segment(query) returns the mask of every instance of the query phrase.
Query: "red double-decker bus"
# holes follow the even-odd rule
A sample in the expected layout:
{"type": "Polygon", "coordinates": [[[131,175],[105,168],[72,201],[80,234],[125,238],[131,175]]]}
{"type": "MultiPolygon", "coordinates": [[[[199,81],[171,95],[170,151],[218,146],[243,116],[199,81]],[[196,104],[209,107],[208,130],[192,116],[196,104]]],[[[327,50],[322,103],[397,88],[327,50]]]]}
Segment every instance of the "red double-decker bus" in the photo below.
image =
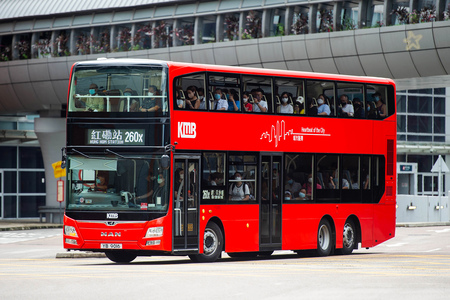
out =
{"type": "Polygon", "coordinates": [[[72,69],[67,108],[67,141],[63,157],[67,170],[67,197],[64,221],[64,245],[66,249],[104,252],[114,262],[130,262],[138,256],[159,255],[188,255],[192,260],[204,262],[218,260],[224,250],[231,257],[270,255],[273,251],[314,249],[322,257],[336,252],[348,254],[359,247],[372,247],[395,236],[395,180],[396,144],[395,83],[388,79],[237,67],[206,65],[149,60],[110,59],[75,63],[72,69]]]}

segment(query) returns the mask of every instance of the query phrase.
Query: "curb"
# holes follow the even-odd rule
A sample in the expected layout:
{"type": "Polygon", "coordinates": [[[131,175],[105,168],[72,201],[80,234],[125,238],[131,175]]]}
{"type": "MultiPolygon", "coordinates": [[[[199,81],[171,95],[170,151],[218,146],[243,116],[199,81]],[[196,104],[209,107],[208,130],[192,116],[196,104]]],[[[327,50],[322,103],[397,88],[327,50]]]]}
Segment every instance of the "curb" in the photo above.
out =
{"type": "Polygon", "coordinates": [[[8,231],[23,230],[42,229],[60,228],[64,228],[63,227],[62,223],[57,225],[16,225],[18,226],[13,225],[9,227],[0,227],[0,231],[8,231]]]}
{"type": "Polygon", "coordinates": [[[106,258],[106,256],[104,253],[98,252],[65,252],[63,253],[57,253],[56,256],[57,260],[59,258],[106,258]]]}
{"type": "Polygon", "coordinates": [[[421,223],[417,222],[418,223],[398,223],[397,222],[396,227],[425,227],[442,226],[450,226],[450,222],[432,222],[428,223],[422,222],[421,223]]]}

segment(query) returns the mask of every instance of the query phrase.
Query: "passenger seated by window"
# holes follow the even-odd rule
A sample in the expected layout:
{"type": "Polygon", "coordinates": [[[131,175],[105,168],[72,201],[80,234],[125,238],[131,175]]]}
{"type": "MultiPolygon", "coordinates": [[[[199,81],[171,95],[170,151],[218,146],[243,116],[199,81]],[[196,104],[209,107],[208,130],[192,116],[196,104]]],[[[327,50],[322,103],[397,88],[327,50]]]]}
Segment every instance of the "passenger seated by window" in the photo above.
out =
{"type": "Polygon", "coordinates": [[[234,178],[235,182],[232,182],[230,186],[229,193],[229,200],[234,201],[248,201],[250,198],[250,191],[248,185],[242,182],[242,175],[238,172],[234,173],[234,178]]]}
{"type": "Polygon", "coordinates": [[[128,87],[124,89],[123,96],[125,96],[123,108],[124,113],[125,112],[137,112],[139,107],[139,100],[136,98],[131,98],[131,96],[137,96],[137,92],[128,87]],[[129,105],[129,110],[128,108],[129,105]]]}
{"type": "Polygon", "coordinates": [[[309,116],[316,116],[318,112],[318,108],[314,103],[313,99],[311,98],[307,98],[308,115],[309,116]]]}
{"type": "Polygon", "coordinates": [[[294,114],[305,114],[305,102],[303,97],[301,96],[300,96],[296,99],[294,107],[294,114]]]}
{"type": "MultiPolygon", "coordinates": [[[[311,184],[313,183],[312,174],[309,174],[307,183],[303,184],[303,187],[306,191],[306,195],[310,200],[311,198],[313,185],[311,184]]],[[[316,189],[322,189],[322,186],[320,184],[316,183],[316,189]]],[[[316,181],[318,181],[317,178],[316,181]]]]}
{"type": "Polygon", "coordinates": [[[329,116],[331,112],[330,109],[329,105],[326,102],[326,96],[322,94],[321,93],[318,97],[317,102],[319,106],[317,111],[317,115],[324,116],[329,116]]]}
{"type": "Polygon", "coordinates": [[[219,186],[223,184],[223,174],[218,172],[216,172],[212,174],[210,178],[210,185],[213,186],[219,186]]]}
{"type": "Polygon", "coordinates": [[[206,108],[206,102],[204,94],[204,90],[203,88],[199,88],[197,91],[198,93],[198,97],[200,101],[200,104],[199,109],[201,110],[205,110],[206,108]]]}
{"type": "MultiPolygon", "coordinates": [[[[338,174],[336,169],[331,177],[330,175],[329,188],[332,189],[337,189],[339,188],[338,184],[339,180],[337,174],[338,174]]],[[[349,185],[350,187],[348,180],[347,181],[344,177],[342,180],[342,184],[341,189],[349,189],[349,185]]]]}
{"type": "Polygon", "coordinates": [[[158,96],[159,94],[158,90],[157,90],[156,86],[152,85],[148,87],[148,94],[149,98],[145,98],[143,99],[141,107],[138,109],[142,112],[155,112],[161,109],[161,99],[152,96],[158,96]]]}
{"type": "Polygon", "coordinates": [[[354,117],[357,118],[364,118],[365,116],[364,109],[362,105],[361,100],[358,98],[354,98],[353,102],[354,110],[354,117]]]}
{"type": "Polygon", "coordinates": [[[295,200],[308,200],[307,195],[306,196],[307,192],[306,189],[302,188],[299,192],[297,196],[296,195],[295,200]]]}
{"type": "Polygon", "coordinates": [[[258,88],[255,93],[255,95],[253,107],[253,112],[267,112],[268,108],[267,102],[264,99],[263,94],[264,96],[264,91],[260,88],[258,88]]]}
{"type": "Polygon", "coordinates": [[[236,90],[232,89],[230,89],[227,95],[228,101],[228,110],[231,111],[239,111],[240,109],[240,105],[239,96],[236,90]]]}
{"type": "Polygon", "coordinates": [[[101,112],[105,111],[105,102],[104,98],[100,98],[100,97],[97,84],[93,83],[89,85],[89,94],[86,96],[78,98],[74,94],[75,99],[79,101],[76,102],[76,107],[84,107],[85,111],[94,112],[101,112]]]}
{"type": "Polygon", "coordinates": [[[294,180],[294,176],[290,173],[286,175],[286,179],[285,190],[288,190],[292,192],[292,194],[295,194],[299,192],[301,188],[301,184],[297,182],[294,180]]]}
{"type": "Polygon", "coordinates": [[[387,115],[386,110],[386,106],[382,98],[381,99],[381,94],[378,92],[377,92],[372,95],[372,96],[376,102],[376,107],[378,114],[376,115],[380,118],[385,118],[387,115]]]}
{"type": "Polygon", "coordinates": [[[366,105],[367,117],[369,119],[376,119],[378,116],[378,112],[375,106],[375,104],[371,101],[367,101],[366,105]]]}
{"type": "Polygon", "coordinates": [[[214,110],[220,110],[224,111],[228,110],[228,101],[222,98],[222,91],[220,88],[216,88],[214,92],[214,110]]]}
{"type": "Polygon", "coordinates": [[[349,103],[347,95],[344,94],[340,96],[340,102],[341,106],[339,110],[339,115],[343,117],[353,117],[354,115],[354,109],[353,105],[349,103]]]}
{"type": "Polygon", "coordinates": [[[284,200],[290,201],[288,200],[293,200],[293,196],[291,192],[288,190],[285,191],[284,200]]]}
{"type": "Polygon", "coordinates": [[[252,104],[248,101],[250,101],[250,94],[248,92],[244,92],[242,97],[243,101],[244,110],[247,112],[252,112],[253,108],[252,104]]]}
{"type": "Polygon", "coordinates": [[[283,92],[281,95],[281,103],[279,107],[279,113],[286,114],[293,114],[293,106],[288,103],[289,99],[289,95],[287,92],[283,92]]]}
{"type": "Polygon", "coordinates": [[[195,86],[189,86],[186,90],[186,94],[187,98],[185,102],[186,102],[186,108],[193,109],[199,109],[200,105],[200,100],[197,96],[197,90],[195,86]]]}
{"type": "Polygon", "coordinates": [[[176,95],[177,107],[181,109],[184,108],[185,108],[185,103],[184,98],[183,100],[180,96],[180,94],[178,90],[176,90],[176,95]]]}

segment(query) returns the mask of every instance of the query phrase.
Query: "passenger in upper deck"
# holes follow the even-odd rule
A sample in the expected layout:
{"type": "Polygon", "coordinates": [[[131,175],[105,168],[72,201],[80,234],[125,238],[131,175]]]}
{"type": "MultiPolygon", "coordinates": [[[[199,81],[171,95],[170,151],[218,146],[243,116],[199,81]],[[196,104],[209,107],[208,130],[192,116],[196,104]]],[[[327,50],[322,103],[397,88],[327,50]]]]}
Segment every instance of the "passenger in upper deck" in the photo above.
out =
{"type": "Polygon", "coordinates": [[[344,94],[340,96],[341,107],[339,113],[341,116],[346,117],[353,117],[354,115],[354,109],[353,105],[348,102],[348,96],[344,94]]]}
{"type": "Polygon", "coordinates": [[[293,107],[288,102],[289,98],[289,94],[287,92],[283,92],[281,95],[281,104],[279,107],[279,113],[288,114],[293,114],[293,107]]]}
{"type": "Polygon", "coordinates": [[[239,96],[236,90],[232,89],[230,89],[227,95],[228,97],[228,110],[231,111],[239,111],[240,109],[240,105],[239,96]]]}
{"type": "Polygon", "coordinates": [[[220,88],[216,88],[214,92],[214,110],[224,110],[224,111],[228,110],[228,104],[227,100],[223,99],[222,96],[222,91],[220,88]]]}
{"type": "Polygon", "coordinates": [[[325,95],[321,94],[318,97],[317,102],[319,106],[317,111],[317,115],[326,116],[330,115],[331,111],[329,105],[324,101],[326,100],[325,95]]]}
{"type": "MultiPolygon", "coordinates": [[[[137,95],[136,91],[132,90],[132,89],[128,87],[124,90],[123,95],[123,96],[127,97],[126,99],[125,97],[125,105],[123,105],[123,111],[128,111],[127,109],[128,107],[128,97],[132,96],[136,96],[137,95]]],[[[136,98],[130,98],[129,103],[130,108],[129,108],[129,112],[134,112],[138,111],[139,104],[139,100],[136,98]]]]}
{"type": "Polygon", "coordinates": [[[251,95],[247,92],[244,92],[242,97],[243,103],[244,108],[246,112],[252,112],[253,108],[252,104],[249,102],[250,96],[251,95]]]}
{"type": "Polygon", "coordinates": [[[105,103],[104,98],[100,98],[98,94],[98,88],[97,84],[93,83],[89,85],[89,95],[86,97],[80,97],[80,101],[84,102],[85,104],[85,109],[86,111],[95,112],[103,112],[105,109],[105,103]],[[88,97],[91,96],[93,97],[88,97]]]}
{"type": "MultiPolygon", "coordinates": [[[[161,99],[159,98],[144,98],[141,107],[138,109],[142,112],[154,112],[160,110],[162,105],[161,104],[161,99]]],[[[159,94],[158,90],[157,90],[156,86],[152,85],[150,85],[148,91],[148,96],[152,97],[153,96],[158,96],[159,94]]]]}
{"type": "Polygon", "coordinates": [[[193,109],[199,109],[201,100],[197,97],[197,88],[194,86],[189,86],[186,90],[187,97],[186,102],[186,108],[193,109]]]}
{"type": "Polygon", "coordinates": [[[354,116],[357,118],[364,118],[365,116],[364,109],[359,98],[354,98],[353,102],[354,110],[354,116]]]}
{"type": "Polygon", "coordinates": [[[204,89],[202,88],[198,88],[197,93],[198,91],[198,97],[200,101],[200,104],[199,109],[201,110],[205,110],[206,108],[206,101],[204,95],[204,89]]]}
{"type": "Polygon", "coordinates": [[[267,102],[264,99],[263,94],[264,96],[264,91],[260,88],[258,88],[255,93],[255,95],[253,107],[253,112],[267,112],[268,108],[267,102]]]}
{"type": "Polygon", "coordinates": [[[386,111],[386,106],[382,98],[381,99],[381,94],[378,92],[377,92],[372,95],[376,102],[376,108],[378,113],[378,117],[380,118],[384,118],[387,116],[386,111]]]}
{"type": "Polygon", "coordinates": [[[180,98],[180,94],[177,88],[176,93],[176,95],[177,107],[181,109],[185,107],[185,103],[184,99],[182,99],[180,98]]]}

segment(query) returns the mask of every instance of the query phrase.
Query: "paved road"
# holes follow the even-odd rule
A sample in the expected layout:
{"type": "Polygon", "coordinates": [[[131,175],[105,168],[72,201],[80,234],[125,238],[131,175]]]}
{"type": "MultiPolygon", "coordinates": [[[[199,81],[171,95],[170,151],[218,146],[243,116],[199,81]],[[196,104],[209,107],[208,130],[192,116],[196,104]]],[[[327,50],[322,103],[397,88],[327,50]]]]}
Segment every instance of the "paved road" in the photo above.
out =
{"type": "Polygon", "coordinates": [[[300,257],[287,251],[278,252],[268,259],[242,260],[228,258],[225,254],[220,262],[208,264],[194,264],[184,257],[140,257],[130,264],[122,265],[111,263],[106,258],[55,259],[56,253],[62,252],[61,229],[52,229],[18,232],[9,236],[0,231],[0,275],[1,299],[117,299],[121,298],[174,299],[317,299],[393,299],[402,298],[410,300],[421,299],[449,299],[450,291],[450,227],[422,227],[418,228],[398,228],[396,238],[369,250],[361,249],[348,256],[313,257],[304,252],[300,257]]]}

